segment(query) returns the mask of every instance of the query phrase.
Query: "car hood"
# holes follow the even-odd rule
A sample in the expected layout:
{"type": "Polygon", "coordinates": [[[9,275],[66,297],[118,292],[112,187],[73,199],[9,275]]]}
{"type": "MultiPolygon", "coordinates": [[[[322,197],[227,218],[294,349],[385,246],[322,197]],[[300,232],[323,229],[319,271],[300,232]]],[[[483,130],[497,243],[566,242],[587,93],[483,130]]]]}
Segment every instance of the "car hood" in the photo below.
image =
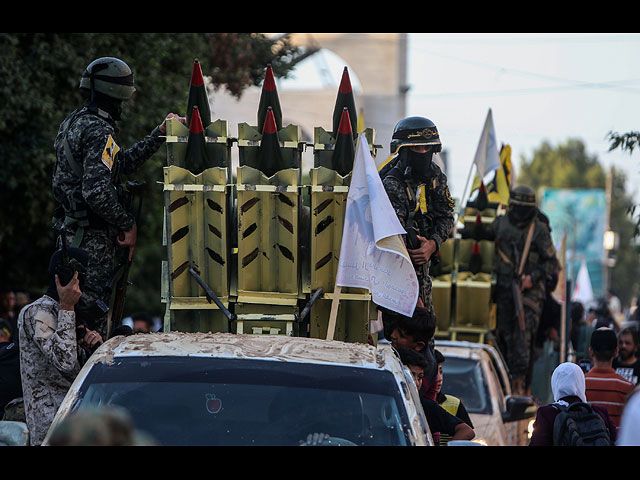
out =
{"type": "Polygon", "coordinates": [[[469,414],[474,427],[474,431],[476,435],[474,439],[475,441],[484,440],[488,446],[501,446],[505,445],[503,440],[505,434],[500,431],[505,428],[500,419],[496,419],[495,416],[482,414],[469,414]]]}

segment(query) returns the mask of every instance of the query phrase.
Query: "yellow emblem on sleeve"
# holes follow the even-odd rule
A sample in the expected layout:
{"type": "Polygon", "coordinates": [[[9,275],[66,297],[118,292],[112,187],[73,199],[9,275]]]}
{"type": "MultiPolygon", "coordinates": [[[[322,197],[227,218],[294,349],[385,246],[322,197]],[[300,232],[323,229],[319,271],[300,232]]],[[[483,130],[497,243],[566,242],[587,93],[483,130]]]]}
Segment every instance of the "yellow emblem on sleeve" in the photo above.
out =
{"type": "Polygon", "coordinates": [[[110,134],[109,136],[102,154],[102,162],[111,170],[115,161],[115,157],[118,152],[120,148],[115,142],[115,141],[110,134]]]}

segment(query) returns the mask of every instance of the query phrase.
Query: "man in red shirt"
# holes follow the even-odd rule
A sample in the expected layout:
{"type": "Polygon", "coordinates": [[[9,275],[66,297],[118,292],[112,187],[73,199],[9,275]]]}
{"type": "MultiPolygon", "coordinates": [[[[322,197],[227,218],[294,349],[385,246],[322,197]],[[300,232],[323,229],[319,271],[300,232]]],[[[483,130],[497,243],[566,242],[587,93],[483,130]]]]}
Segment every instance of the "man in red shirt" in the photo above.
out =
{"type": "Polygon", "coordinates": [[[613,423],[618,427],[620,422],[620,416],[627,394],[634,388],[634,384],[616,373],[612,366],[613,360],[618,353],[618,341],[615,333],[611,328],[601,327],[592,333],[589,351],[594,363],[592,368],[585,374],[586,388],[586,398],[588,402],[605,407],[613,423]]]}

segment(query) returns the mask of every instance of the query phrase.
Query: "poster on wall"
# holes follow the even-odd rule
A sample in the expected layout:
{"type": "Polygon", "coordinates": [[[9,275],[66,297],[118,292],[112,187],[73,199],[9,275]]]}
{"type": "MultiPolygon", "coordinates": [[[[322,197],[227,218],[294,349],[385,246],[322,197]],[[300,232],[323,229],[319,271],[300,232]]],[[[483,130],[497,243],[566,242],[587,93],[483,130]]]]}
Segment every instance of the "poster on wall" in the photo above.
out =
{"type": "Polygon", "coordinates": [[[606,195],[604,189],[542,189],[539,205],[540,209],[549,219],[553,242],[558,245],[566,232],[566,248],[567,278],[571,280],[574,286],[582,262],[586,262],[594,297],[603,297],[603,268],[604,252],[603,241],[606,225],[606,195]]]}

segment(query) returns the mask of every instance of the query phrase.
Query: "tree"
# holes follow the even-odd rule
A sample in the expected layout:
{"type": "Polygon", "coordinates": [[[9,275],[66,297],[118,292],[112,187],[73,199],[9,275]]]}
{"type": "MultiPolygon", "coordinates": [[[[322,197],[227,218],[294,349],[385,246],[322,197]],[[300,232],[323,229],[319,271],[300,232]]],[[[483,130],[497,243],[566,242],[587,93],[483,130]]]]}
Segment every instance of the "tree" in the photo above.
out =
{"type": "MultiPolygon", "coordinates": [[[[136,91],[134,98],[124,105],[123,118],[119,125],[118,143],[125,148],[146,135],[170,112],[185,114],[190,77],[194,59],[199,58],[206,76],[210,75],[214,89],[224,88],[239,98],[244,88],[260,84],[267,64],[271,64],[275,75],[286,76],[300,54],[285,37],[274,39],[255,33],[116,33],[0,33],[0,135],[0,157],[4,171],[0,178],[0,201],[4,208],[0,210],[0,267],[3,273],[1,281],[38,294],[46,287],[46,265],[55,246],[55,235],[51,228],[51,218],[55,206],[51,190],[51,176],[55,158],[53,144],[60,123],[68,113],[82,104],[82,95],[78,88],[81,74],[93,59],[111,55],[125,60],[134,72],[136,91]]],[[[160,314],[160,271],[165,252],[162,244],[163,200],[161,188],[162,168],[166,163],[166,149],[162,148],[131,179],[147,184],[147,195],[143,202],[144,213],[130,277],[136,288],[130,289],[127,302],[131,309],[148,309],[150,304],[158,307],[151,313],[160,314]]]]}
{"type": "MultiPolygon", "coordinates": [[[[595,155],[589,155],[583,142],[577,139],[570,139],[554,148],[547,142],[543,142],[541,146],[535,150],[531,160],[521,157],[521,167],[517,183],[530,185],[536,190],[541,187],[558,188],[573,188],[580,189],[599,188],[606,189],[606,173],[595,155]]],[[[628,304],[637,291],[639,283],[637,277],[640,261],[633,243],[634,231],[634,223],[628,213],[633,203],[632,199],[625,189],[626,177],[622,171],[613,170],[610,223],[611,229],[619,234],[619,248],[615,251],[616,263],[611,272],[611,288],[624,304],[628,304]]]]}
{"type": "MultiPolygon", "coordinates": [[[[623,151],[628,151],[630,155],[633,153],[634,148],[640,145],[640,132],[633,131],[622,134],[610,131],[608,135],[610,142],[609,152],[619,148],[623,151]]],[[[635,238],[640,237],[640,216],[637,216],[635,222],[635,226],[633,234],[635,238]]],[[[634,218],[638,205],[634,204],[631,204],[628,211],[631,216],[634,218]]]]}

